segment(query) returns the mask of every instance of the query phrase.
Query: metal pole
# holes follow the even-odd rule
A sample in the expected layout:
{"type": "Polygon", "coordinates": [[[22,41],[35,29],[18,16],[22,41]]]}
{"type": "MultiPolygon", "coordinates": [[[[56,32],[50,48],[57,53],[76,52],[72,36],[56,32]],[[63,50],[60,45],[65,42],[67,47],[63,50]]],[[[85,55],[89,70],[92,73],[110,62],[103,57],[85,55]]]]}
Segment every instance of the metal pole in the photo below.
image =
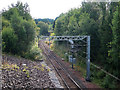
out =
{"type": "Polygon", "coordinates": [[[73,64],[73,51],[72,54],[72,69],[74,69],[73,64]]]}
{"type": "Polygon", "coordinates": [[[86,61],[87,69],[86,76],[87,74],[86,81],[90,81],[90,36],[88,36],[87,39],[87,60],[86,61]]]}
{"type": "MultiPolygon", "coordinates": [[[[74,47],[74,43],[73,40],[70,39],[69,41],[71,44],[71,51],[74,47]]],[[[71,52],[72,54],[72,69],[74,69],[73,64],[73,51],[71,52]]]]}
{"type": "Polygon", "coordinates": [[[2,32],[1,34],[2,30],[2,13],[0,11],[0,90],[2,90],[2,32]]]}

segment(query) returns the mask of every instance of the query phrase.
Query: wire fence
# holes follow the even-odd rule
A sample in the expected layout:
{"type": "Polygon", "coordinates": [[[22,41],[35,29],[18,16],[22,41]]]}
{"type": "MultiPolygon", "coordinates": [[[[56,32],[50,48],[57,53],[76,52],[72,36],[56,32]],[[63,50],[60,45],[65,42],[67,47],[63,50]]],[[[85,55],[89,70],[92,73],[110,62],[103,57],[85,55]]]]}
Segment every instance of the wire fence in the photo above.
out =
{"type": "Polygon", "coordinates": [[[100,67],[92,63],[91,64],[91,65],[98,69],[102,71],[108,75],[119,81],[120,81],[120,79],[117,77],[108,72],[100,67]]]}

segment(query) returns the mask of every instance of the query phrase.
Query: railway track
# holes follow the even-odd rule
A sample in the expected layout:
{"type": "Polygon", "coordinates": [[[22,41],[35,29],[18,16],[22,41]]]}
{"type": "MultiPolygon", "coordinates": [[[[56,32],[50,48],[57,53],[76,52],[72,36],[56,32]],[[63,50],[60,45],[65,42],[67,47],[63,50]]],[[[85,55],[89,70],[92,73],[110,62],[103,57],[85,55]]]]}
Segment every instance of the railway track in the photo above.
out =
{"type": "Polygon", "coordinates": [[[64,83],[64,85],[65,85],[67,89],[71,90],[72,89],[82,89],[80,90],[86,89],[86,88],[78,78],[74,76],[71,72],[69,72],[65,65],[62,63],[60,58],[56,56],[57,55],[53,53],[55,52],[50,51],[46,44],[42,41],[39,42],[39,46],[43,51],[43,53],[46,57],[48,61],[49,59],[49,61],[52,65],[58,74],[61,78],[64,83]]]}

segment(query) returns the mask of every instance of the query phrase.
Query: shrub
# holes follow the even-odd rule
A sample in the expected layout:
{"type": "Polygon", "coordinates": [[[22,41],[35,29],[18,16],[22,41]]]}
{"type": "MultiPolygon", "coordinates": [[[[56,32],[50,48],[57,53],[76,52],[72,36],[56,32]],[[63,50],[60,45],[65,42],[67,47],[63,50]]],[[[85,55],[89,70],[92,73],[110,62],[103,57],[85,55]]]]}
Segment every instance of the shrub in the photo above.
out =
{"type": "Polygon", "coordinates": [[[43,56],[42,56],[40,48],[36,47],[38,46],[33,46],[31,50],[30,51],[26,53],[25,58],[31,59],[34,60],[39,60],[43,59],[43,56]]]}
{"type": "Polygon", "coordinates": [[[102,71],[98,71],[97,76],[97,78],[101,79],[101,78],[105,77],[105,73],[102,71]]]}
{"type": "Polygon", "coordinates": [[[16,48],[16,43],[18,39],[16,34],[15,36],[14,30],[10,27],[6,27],[8,28],[3,28],[2,33],[2,40],[3,38],[2,43],[3,47],[3,51],[7,52],[11,52],[11,53],[15,54],[16,50],[15,52],[16,48]]]}
{"type": "Polygon", "coordinates": [[[116,88],[115,83],[115,82],[110,76],[106,75],[106,77],[104,77],[102,85],[104,88],[116,88]]]}

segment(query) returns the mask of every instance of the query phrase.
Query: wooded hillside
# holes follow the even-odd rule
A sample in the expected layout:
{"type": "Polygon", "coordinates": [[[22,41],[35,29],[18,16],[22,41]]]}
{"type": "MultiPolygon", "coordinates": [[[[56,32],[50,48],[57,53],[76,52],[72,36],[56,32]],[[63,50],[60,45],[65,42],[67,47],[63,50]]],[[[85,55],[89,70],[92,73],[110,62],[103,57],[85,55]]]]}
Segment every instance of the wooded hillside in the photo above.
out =
{"type": "MultiPolygon", "coordinates": [[[[87,35],[91,36],[91,61],[98,64],[106,70],[116,76],[120,78],[120,69],[119,71],[120,65],[120,61],[119,63],[120,57],[120,2],[107,2],[94,3],[88,2],[83,2],[81,8],[73,9],[72,9],[67,13],[61,14],[55,21],[54,27],[54,31],[55,35],[60,36],[65,35],[72,36],[83,35],[87,35]]],[[[108,81],[111,79],[109,78],[108,80],[108,76],[106,76],[108,81]]]]}

